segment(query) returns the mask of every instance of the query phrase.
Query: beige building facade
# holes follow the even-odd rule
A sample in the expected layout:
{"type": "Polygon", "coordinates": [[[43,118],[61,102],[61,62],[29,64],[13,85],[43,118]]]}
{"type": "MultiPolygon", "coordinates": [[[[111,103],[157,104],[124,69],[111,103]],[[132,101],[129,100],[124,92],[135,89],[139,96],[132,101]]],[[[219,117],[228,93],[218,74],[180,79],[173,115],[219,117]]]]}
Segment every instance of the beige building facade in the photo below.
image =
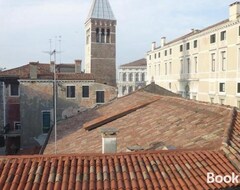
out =
{"type": "Polygon", "coordinates": [[[157,47],[155,42],[152,43],[152,48],[147,54],[147,82],[149,83],[154,80],[156,84],[157,84],[176,93],[178,93],[187,98],[203,101],[240,107],[240,16],[240,2],[235,2],[229,6],[229,18],[206,28],[201,30],[192,30],[191,33],[185,35],[166,44],[166,37],[161,38],[161,43],[159,47],[157,47]]]}

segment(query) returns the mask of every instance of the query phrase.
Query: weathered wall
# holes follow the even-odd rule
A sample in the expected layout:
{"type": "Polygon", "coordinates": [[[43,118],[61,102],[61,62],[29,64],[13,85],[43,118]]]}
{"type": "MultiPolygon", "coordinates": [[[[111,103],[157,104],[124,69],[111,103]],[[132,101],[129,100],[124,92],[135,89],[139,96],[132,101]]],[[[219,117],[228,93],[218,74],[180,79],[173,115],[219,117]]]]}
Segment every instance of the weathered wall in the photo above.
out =
{"type": "Polygon", "coordinates": [[[4,83],[0,82],[0,131],[4,125],[4,120],[3,122],[4,118],[3,120],[4,117],[3,110],[3,84],[4,83]]]}
{"type": "MultiPolygon", "coordinates": [[[[20,89],[21,87],[20,100],[20,111],[21,115],[22,135],[22,146],[24,147],[36,144],[37,142],[33,139],[43,134],[42,129],[42,111],[53,111],[53,87],[51,82],[21,82],[20,89]]],[[[91,82],[83,82],[65,81],[58,84],[57,95],[57,120],[60,120],[68,118],[96,105],[96,91],[101,90],[105,91],[105,101],[107,102],[117,96],[115,88],[110,86],[105,85],[91,82]],[[75,86],[75,98],[66,98],[67,86],[71,86],[75,86]],[[88,85],[90,98],[82,98],[82,88],[83,84],[84,86],[88,85]]],[[[52,119],[53,122],[53,116],[52,119]]]]}

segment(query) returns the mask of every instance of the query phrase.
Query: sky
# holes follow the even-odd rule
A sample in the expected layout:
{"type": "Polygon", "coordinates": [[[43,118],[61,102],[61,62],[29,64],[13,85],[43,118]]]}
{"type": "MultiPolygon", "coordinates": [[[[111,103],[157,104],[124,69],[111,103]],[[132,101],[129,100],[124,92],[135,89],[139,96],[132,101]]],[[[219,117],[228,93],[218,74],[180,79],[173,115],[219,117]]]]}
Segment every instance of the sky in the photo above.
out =
{"type": "MultiPolygon", "coordinates": [[[[80,59],[84,61],[84,50],[85,36],[84,25],[93,0],[0,0],[0,68],[10,69],[33,62],[38,61],[42,63],[49,63],[49,56],[46,52],[50,50],[50,41],[51,39],[52,48],[56,47],[59,52],[61,48],[61,54],[57,54],[57,63],[73,63],[75,59],[80,59]]],[[[161,37],[166,37],[167,42],[172,40],[189,32],[193,29],[201,29],[228,18],[229,10],[229,5],[235,1],[233,0],[162,0],[109,0],[117,22],[117,41],[116,60],[117,66],[145,57],[146,53],[151,47],[151,43],[155,41],[159,46],[161,37]]]]}

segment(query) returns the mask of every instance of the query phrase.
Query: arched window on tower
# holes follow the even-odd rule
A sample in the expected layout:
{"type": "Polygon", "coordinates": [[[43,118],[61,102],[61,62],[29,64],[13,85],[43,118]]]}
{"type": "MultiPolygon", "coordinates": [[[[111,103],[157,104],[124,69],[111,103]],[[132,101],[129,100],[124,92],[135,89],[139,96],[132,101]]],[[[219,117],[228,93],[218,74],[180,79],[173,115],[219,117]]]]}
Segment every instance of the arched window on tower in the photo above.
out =
{"type": "Polygon", "coordinates": [[[105,30],[103,29],[101,29],[101,43],[105,43],[105,38],[104,40],[105,36],[105,30]]]}
{"type": "Polygon", "coordinates": [[[106,43],[110,43],[110,29],[107,29],[106,39],[106,43]]]}
{"type": "Polygon", "coordinates": [[[99,35],[99,28],[96,28],[96,42],[100,42],[99,35]]]}

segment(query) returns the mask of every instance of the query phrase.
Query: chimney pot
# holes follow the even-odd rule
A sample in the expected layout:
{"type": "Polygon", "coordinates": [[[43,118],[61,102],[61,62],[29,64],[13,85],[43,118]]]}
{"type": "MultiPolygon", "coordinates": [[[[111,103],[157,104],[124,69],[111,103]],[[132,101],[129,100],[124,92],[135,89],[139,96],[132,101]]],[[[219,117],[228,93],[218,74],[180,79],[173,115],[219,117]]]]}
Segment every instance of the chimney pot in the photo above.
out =
{"type": "Polygon", "coordinates": [[[156,46],[156,42],[152,42],[152,46],[151,49],[152,51],[155,50],[156,46]]]}
{"type": "Polygon", "coordinates": [[[161,40],[161,47],[164,47],[166,43],[166,37],[162,37],[161,40]]]}

